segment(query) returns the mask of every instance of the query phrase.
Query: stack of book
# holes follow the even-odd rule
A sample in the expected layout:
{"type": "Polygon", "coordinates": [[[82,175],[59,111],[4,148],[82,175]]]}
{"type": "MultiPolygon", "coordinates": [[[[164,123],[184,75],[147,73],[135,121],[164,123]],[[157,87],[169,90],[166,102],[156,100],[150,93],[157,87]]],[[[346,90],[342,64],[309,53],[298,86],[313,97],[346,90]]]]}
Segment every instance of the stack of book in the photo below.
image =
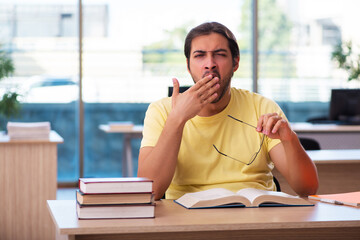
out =
{"type": "Polygon", "coordinates": [[[8,135],[10,139],[49,139],[50,132],[51,128],[50,126],[50,122],[8,122],[7,125],[7,129],[8,135]]]}
{"type": "Polygon", "coordinates": [[[119,218],[155,218],[155,209],[154,196],[152,190],[153,181],[146,178],[133,177],[135,178],[79,178],[79,189],[76,194],[77,206],[77,215],[79,219],[96,219],[119,218]]]}
{"type": "Polygon", "coordinates": [[[109,125],[109,130],[112,131],[117,131],[132,130],[134,127],[134,123],[133,123],[130,121],[111,121],[107,124],[109,125]]]}

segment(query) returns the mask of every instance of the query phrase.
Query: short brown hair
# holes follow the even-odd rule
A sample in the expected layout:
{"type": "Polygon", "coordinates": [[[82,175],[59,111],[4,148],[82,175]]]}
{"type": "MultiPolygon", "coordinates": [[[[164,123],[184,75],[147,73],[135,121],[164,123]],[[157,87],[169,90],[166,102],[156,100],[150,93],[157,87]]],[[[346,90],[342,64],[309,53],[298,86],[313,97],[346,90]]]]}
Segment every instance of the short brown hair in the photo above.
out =
{"type": "Polygon", "coordinates": [[[235,63],[235,59],[240,56],[240,53],[238,45],[235,37],[233,33],[225,26],[217,22],[206,22],[194,28],[190,31],[186,37],[184,47],[184,52],[185,56],[188,60],[188,64],[190,61],[191,43],[194,38],[205,35],[208,35],[212,33],[217,33],[223,36],[228,40],[228,44],[232,55],[234,65],[235,63]]]}

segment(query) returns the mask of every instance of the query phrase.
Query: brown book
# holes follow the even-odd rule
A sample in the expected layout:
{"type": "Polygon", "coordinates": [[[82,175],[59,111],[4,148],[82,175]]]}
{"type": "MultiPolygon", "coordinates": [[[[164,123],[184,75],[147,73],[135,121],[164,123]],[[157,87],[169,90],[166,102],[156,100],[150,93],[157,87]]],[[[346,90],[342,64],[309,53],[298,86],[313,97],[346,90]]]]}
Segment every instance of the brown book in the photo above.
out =
{"type": "Polygon", "coordinates": [[[79,219],[100,219],[123,218],[155,218],[155,204],[133,204],[125,205],[127,204],[113,205],[82,205],[77,203],[76,209],[77,215],[79,219]]]}
{"type": "Polygon", "coordinates": [[[138,204],[153,203],[154,199],[153,195],[154,196],[151,192],[147,193],[128,193],[106,194],[85,194],[78,190],[76,193],[76,199],[79,204],[84,205],[93,205],[116,204],[138,204]]]}
{"type": "Polygon", "coordinates": [[[152,192],[152,187],[153,181],[147,178],[133,177],[126,177],[122,178],[79,178],[79,188],[81,192],[86,194],[91,193],[131,193],[138,192],[145,193],[152,192]]]}

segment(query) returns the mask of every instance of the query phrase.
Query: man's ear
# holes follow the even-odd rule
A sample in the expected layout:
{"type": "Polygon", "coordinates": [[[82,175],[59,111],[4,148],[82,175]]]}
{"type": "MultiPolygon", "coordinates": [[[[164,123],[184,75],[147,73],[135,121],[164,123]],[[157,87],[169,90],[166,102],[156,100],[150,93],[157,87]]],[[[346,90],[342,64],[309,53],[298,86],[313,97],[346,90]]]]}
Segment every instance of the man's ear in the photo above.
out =
{"type": "Polygon", "coordinates": [[[189,60],[190,59],[186,58],[187,70],[190,74],[191,72],[190,71],[189,60]]]}
{"type": "Polygon", "coordinates": [[[236,57],[233,61],[233,72],[235,72],[238,68],[239,66],[240,56],[236,57]]]}

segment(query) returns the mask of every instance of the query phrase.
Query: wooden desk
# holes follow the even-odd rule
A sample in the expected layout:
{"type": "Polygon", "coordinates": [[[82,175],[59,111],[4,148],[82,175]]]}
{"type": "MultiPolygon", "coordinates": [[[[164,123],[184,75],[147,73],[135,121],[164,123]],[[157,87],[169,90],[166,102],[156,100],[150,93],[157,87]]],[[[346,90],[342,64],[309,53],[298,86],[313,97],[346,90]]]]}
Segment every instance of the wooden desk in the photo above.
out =
{"type": "Polygon", "coordinates": [[[135,138],[142,138],[143,125],[135,125],[133,129],[129,130],[110,130],[109,125],[100,125],[98,128],[107,133],[119,133],[123,134],[124,137],[123,142],[123,149],[122,170],[122,175],[125,177],[132,177],[133,175],[132,153],[131,146],[131,140],[135,138]]]}
{"type": "Polygon", "coordinates": [[[319,142],[321,149],[360,149],[360,125],[346,125],[324,124],[298,123],[291,123],[292,129],[296,132],[299,137],[310,138],[317,140],[319,142]]]}
{"type": "MultiPolygon", "coordinates": [[[[318,171],[319,185],[318,194],[325,194],[345,192],[356,191],[360,191],[360,149],[345,149],[341,150],[320,150],[306,151],[316,165],[318,171]]],[[[282,191],[292,194],[295,194],[286,181],[275,168],[273,173],[279,182],[282,191]]]]}
{"type": "Polygon", "coordinates": [[[77,220],[75,208],[75,201],[69,200],[48,201],[48,207],[56,227],[57,239],[145,239],[149,240],[176,239],[224,239],[228,240],[235,239],[278,239],[282,238],[289,239],[358,239],[360,235],[360,208],[342,206],[316,202],[315,207],[279,207],[257,208],[232,208],[188,210],[170,200],[157,201],[154,219],[123,219],[101,220],[77,220]]]}
{"type": "Polygon", "coordinates": [[[50,216],[46,207],[46,200],[52,199],[56,199],[57,181],[57,144],[64,141],[56,132],[52,131],[49,140],[9,140],[8,136],[0,135],[0,235],[0,239],[8,239],[15,240],[26,239],[43,240],[54,239],[55,229],[50,216]]]}

